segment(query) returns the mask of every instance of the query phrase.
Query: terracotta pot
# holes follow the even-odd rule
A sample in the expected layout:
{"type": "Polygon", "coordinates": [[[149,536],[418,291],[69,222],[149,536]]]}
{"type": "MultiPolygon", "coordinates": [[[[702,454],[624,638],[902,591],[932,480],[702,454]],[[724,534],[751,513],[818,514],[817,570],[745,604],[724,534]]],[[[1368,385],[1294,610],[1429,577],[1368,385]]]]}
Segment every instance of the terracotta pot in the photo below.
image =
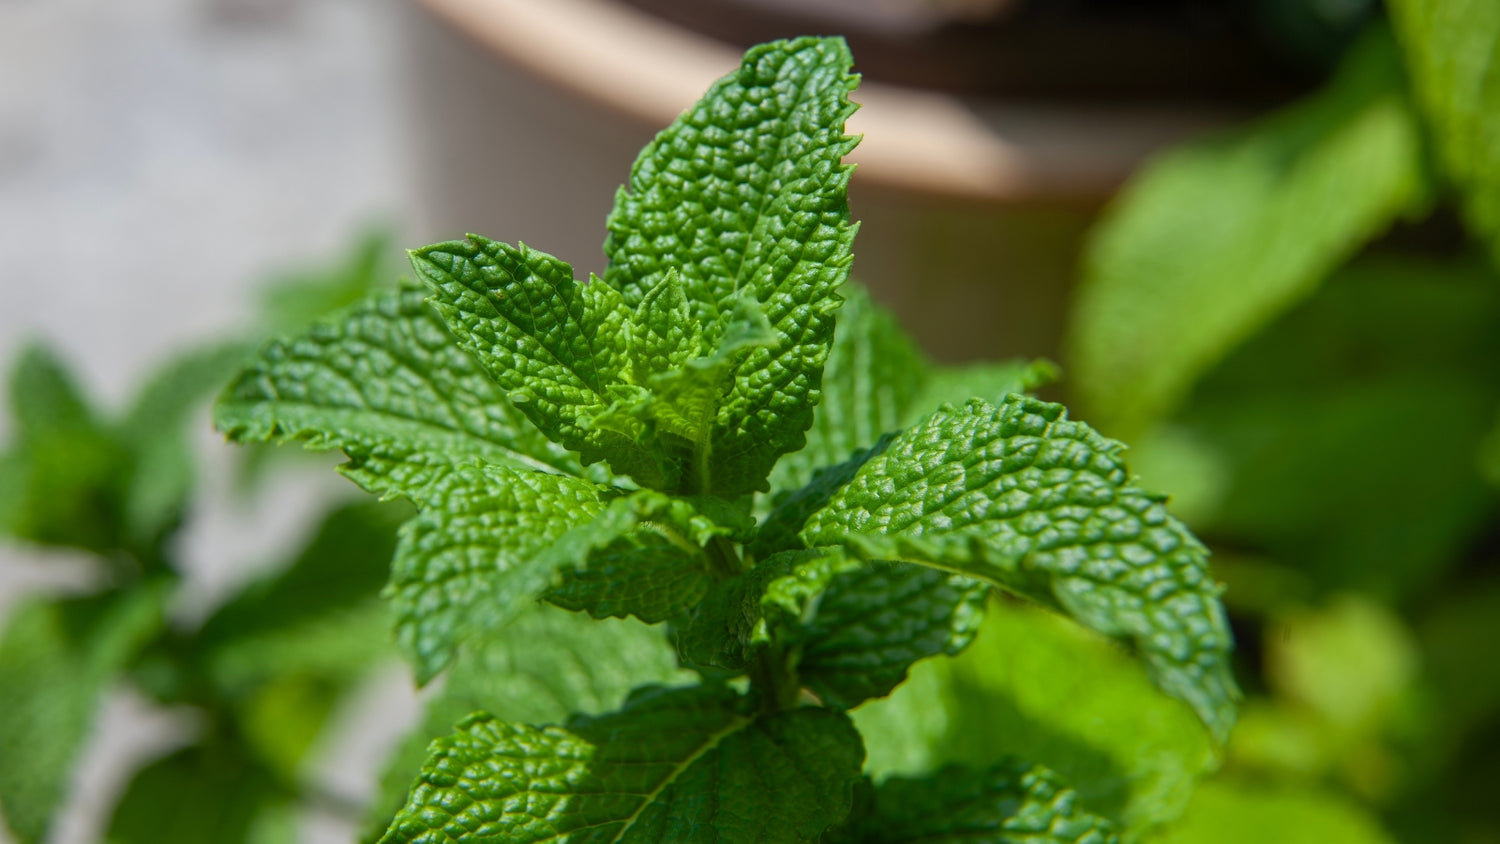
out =
{"type": "MultiPolygon", "coordinates": [[[[1057,354],[1067,294],[1082,236],[1099,207],[1146,155],[1239,115],[1186,105],[1114,106],[977,98],[866,81],[854,97],[864,105],[849,126],[865,138],[851,159],[859,165],[851,186],[851,212],[862,224],[853,273],[891,307],[933,355],[947,360],[1057,354]]],[[[640,147],[737,63],[742,50],[612,0],[417,0],[409,27],[425,219],[438,236],[455,236],[471,229],[508,242],[519,240],[568,260],[580,276],[602,269],[603,220],[640,147]]]]}

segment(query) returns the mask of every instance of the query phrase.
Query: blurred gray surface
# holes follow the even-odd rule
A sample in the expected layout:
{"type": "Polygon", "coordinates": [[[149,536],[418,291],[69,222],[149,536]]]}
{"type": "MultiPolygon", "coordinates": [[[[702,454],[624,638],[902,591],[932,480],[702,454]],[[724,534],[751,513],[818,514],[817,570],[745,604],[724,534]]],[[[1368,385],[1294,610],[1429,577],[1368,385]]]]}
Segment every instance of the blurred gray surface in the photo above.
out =
{"type": "MultiPolygon", "coordinates": [[[[246,326],[255,286],[279,270],[338,257],[370,223],[384,223],[407,237],[416,230],[404,138],[396,0],[0,0],[0,369],[7,369],[27,340],[43,338],[77,369],[87,391],[115,409],[172,350],[246,326]]],[[[323,509],[319,502],[349,487],[322,466],[280,480],[255,501],[235,503],[220,482],[227,456],[203,416],[198,447],[207,461],[205,495],[182,538],[182,556],[191,567],[189,616],[217,600],[266,562],[297,543],[323,509]]],[[[108,805],[136,762],[161,750],[180,735],[183,721],[122,690],[111,698],[53,842],[67,844],[97,840],[108,805]]],[[[372,787],[382,750],[415,714],[405,672],[393,669],[374,680],[312,773],[337,793],[361,801],[372,787]]],[[[0,612],[33,590],[77,588],[87,583],[86,562],[0,544],[0,612]]],[[[312,816],[303,824],[308,841],[348,841],[347,822],[312,816]]]]}

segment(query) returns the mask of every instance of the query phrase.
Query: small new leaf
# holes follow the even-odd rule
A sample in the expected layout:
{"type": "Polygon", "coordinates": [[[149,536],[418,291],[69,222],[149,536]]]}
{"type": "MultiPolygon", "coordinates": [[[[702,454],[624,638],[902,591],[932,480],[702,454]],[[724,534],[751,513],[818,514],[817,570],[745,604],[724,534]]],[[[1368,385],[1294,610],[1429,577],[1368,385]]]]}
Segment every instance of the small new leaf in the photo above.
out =
{"type": "Polygon", "coordinates": [[[1207,551],[1165,508],[1160,499],[1133,486],[1120,456],[1122,446],[1067,418],[1061,406],[1012,394],[999,408],[979,400],[938,413],[896,439],[882,454],[870,461],[808,522],[801,535],[808,546],[840,545],[867,559],[904,560],[970,576],[1069,613],[1086,626],[1134,642],[1162,690],[1189,703],[1221,742],[1232,724],[1238,692],[1227,661],[1232,641],[1214,583],[1207,570],[1207,551]]]}
{"type": "Polygon", "coordinates": [[[386,844],[433,844],[461,841],[483,844],[542,842],[603,844],[783,842],[813,842],[848,813],[864,755],[859,737],[844,715],[816,708],[753,716],[740,713],[737,700],[727,692],[703,688],[639,692],[620,713],[576,720],[567,727],[535,727],[505,723],[483,714],[465,720],[457,733],[434,744],[431,757],[407,803],[382,841],[386,844]]]}
{"type": "Polygon", "coordinates": [[[736,366],[733,384],[716,411],[711,439],[713,471],[711,492],[727,498],[762,489],[777,457],[800,448],[819,398],[819,379],[833,331],[838,286],[848,277],[855,226],[849,221],[846,191],[851,168],[840,162],[857,141],[843,133],[844,121],[856,107],[847,99],[858,80],[848,72],[853,62],[842,39],[804,38],[752,47],[738,71],[719,80],[708,93],[642,151],[608,221],[606,280],[634,307],[672,273],[679,274],[696,322],[704,326],[706,343],[713,348],[731,331],[725,320],[746,296],[758,303],[778,338],[776,346],[755,348],[736,366]]]}

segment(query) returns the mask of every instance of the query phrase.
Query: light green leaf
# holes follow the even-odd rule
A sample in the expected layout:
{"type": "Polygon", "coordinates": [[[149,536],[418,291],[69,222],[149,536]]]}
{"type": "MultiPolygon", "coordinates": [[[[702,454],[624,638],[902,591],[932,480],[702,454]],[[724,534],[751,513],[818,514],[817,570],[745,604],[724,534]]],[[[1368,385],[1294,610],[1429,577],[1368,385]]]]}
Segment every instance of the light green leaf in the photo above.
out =
{"type": "Polygon", "coordinates": [[[1294,788],[1241,785],[1225,782],[1210,782],[1199,788],[1187,813],[1179,823],[1149,840],[1154,844],[1262,844],[1273,841],[1283,844],[1392,844],[1392,840],[1366,811],[1335,794],[1316,791],[1300,785],[1294,788]]]}
{"type": "Polygon", "coordinates": [[[1493,257],[1500,261],[1500,60],[1500,6],[1486,0],[1394,0],[1388,7],[1422,111],[1435,138],[1439,158],[1462,201],[1464,217],[1473,232],[1487,241],[1493,257]]]}
{"type": "Polygon", "coordinates": [[[633,615],[649,624],[665,621],[686,612],[704,596],[714,581],[703,546],[715,536],[727,536],[732,532],[699,514],[688,501],[648,490],[637,492],[610,502],[598,517],[567,532],[538,555],[538,564],[564,571],[562,582],[546,594],[546,600],[573,611],[584,611],[597,618],[633,615]]]}
{"type": "Polygon", "coordinates": [[[312,449],[342,448],[351,458],[348,474],[377,493],[415,495],[450,465],[478,459],[489,463],[577,474],[577,459],[549,442],[506,401],[504,394],[457,345],[425,303],[422,291],[408,287],[377,297],[318,324],[301,337],[273,342],[246,368],[219,399],[215,408],[215,425],[230,438],[239,442],[301,440],[312,449]]]}
{"type": "Polygon", "coordinates": [[[1161,690],[1190,703],[1220,742],[1232,725],[1238,692],[1227,661],[1232,642],[1216,586],[1207,570],[1207,549],[1167,512],[1160,498],[1133,486],[1120,454],[1124,447],[1065,417],[1063,407],[1012,394],[997,408],[980,400],[937,414],[896,438],[883,453],[866,463],[825,508],[812,516],[801,535],[808,546],[839,545],[866,559],[904,560],[970,576],[1066,612],[1088,627],[1128,640],[1138,649],[1161,690]]]}
{"type": "Polygon", "coordinates": [[[105,838],[106,844],[199,844],[210,841],[225,844],[292,844],[286,813],[295,796],[254,760],[243,755],[243,750],[224,741],[182,750],[154,762],[136,774],[113,813],[105,838]]]}
{"type": "Polygon", "coordinates": [[[605,459],[615,473],[629,475],[642,485],[658,489],[669,485],[672,468],[642,442],[645,434],[627,418],[612,417],[609,427],[593,424],[615,401],[638,394],[625,379],[625,325],[630,312],[608,286],[575,282],[569,264],[523,245],[516,247],[472,235],[467,240],[432,245],[412,252],[413,268],[435,293],[433,303],[462,348],[471,353],[508,398],[550,439],[579,454],[586,465],[605,459]]]}
{"type": "Polygon", "coordinates": [[[194,462],[186,429],[193,413],[248,359],[252,350],[245,343],[231,342],[198,349],[178,357],[152,376],[122,420],[120,437],[132,452],[133,463],[123,495],[125,530],[135,543],[143,545],[159,539],[180,519],[194,485],[194,462]]]}
{"type": "MultiPolygon", "coordinates": [[[[678,367],[646,375],[642,383],[649,384],[650,391],[637,399],[612,409],[611,416],[627,408],[639,419],[647,420],[653,432],[664,439],[663,446],[680,458],[673,460],[681,477],[674,482],[683,488],[704,493],[712,489],[713,435],[716,415],[724,396],[732,389],[734,374],[739,363],[754,350],[775,348],[780,338],[771,328],[758,303],[747,297],[739,299],[726,329],[712,353],[686,361],[678,367]]],[[[674,282],[677,276],[671,275],[664,284],[674,282]]],[[[642,307],[653,303],[649,297],[642,307]]]]}
{"type": "Polygon", "coordinates": [[[431,483],[417,502],[421,514],[402,527],[385,596],[395,605],[397,642],[413,661],[419,683],[426,683],[450,662],[457,648],[471,636],[493,630],[558,582],[560,561],[540,553],[572,528],[588,522],[603,509],[602,487],[580,479],[495,466],[475,465],[455,467],[431,483]]]}
{"type": "Polygon", "coordinates": [[[26,603],[14,609],[0,643],[0,812],[20,844],[36,844],[43,841],[71,778],[77,756],[92,729],[94,716],[106,690],[151,637],[163,628],[163,590],[149,586],[130,591],[63,601],[26,603]]]}
{"type": "Polygon", "coordinates": [[[1176,819],[1183,812],[1200,777],[1217,767],[1217,759],[1208,734],[1195,726],[1195,716],[1188,706],[1159,694],[1134,660],[1104,637],[1046,611],[1011,600],[995,600],[972,644],[957,657],[926,660],[912,668],[910,680],[888,697],[862,706],[852,714],[869,747],[868,772],[877,779],[890,775],[918,776],[955,763],[982,767],[1003,756],[1015,756],[1040,763],[1061,775],[1078,793],[1085,807],[1136,833],[1176,819]]]}
{"type": "Polygon", "coordinates": [[[1335,79],[1324,90],[1237,135],[1186,147],[1157,160],[1131,182],[1094,234],[1086,254],[1071,332],[1068,364],[1081,399],[1091,416],[1117,436],[1134,437],[1175,407],[1201,373],[1272,318],[1311,292],[1333,269],[1399,217],[1421,211],[1427,204],[1419,130],[1403,94],[1399,63],[1387,32],[1378,31],[1356,46],[1335,79]]]}
{"type": "Polygon", "coordinates": [[[9,379],[10,411],[16,423],[12,443],[0,462],[0,531],[27,541],[105,553],[121,548],[123,537],[122,478],[129,473],[129,453],[118,437],[98,420],[61,360],[43,345],[28,346],[14,366],[9,379]]]}
{"type": "Polygon", "coordinates": [[[649,690],[635,696],[622,712],[572,722],[567,728],[514,725],[482,715],[466,720],[455,735],[438,741],[408,803],[382,841],[428,844],[458,840],[478,842],[720,842],[813,842],[848,813],[863,754],[859,738],[845,716],[827,710],[804,708],[768,715],[741,715],[732,696],[705,687],[676,690],[649,690]]]}
{"type": "Polygon", "coordinates": [[[212,615],[192,639],[206,671],[227,697],[237,696],[280,673],[304,672],[349,682],[360,675],[376,657],[388,652],[387,634],[390,622],[386,607],[376,598],[387,579],[398,527],[410,514],[410,505],[368,502],[343,506],[330,513],[308,545],[285,570],[251,584],[212,615]]]}
{"type": "Polygon", "coordinates": [[[844,121],[856,108],[847,100],[858,79],[848,73],[852,60],[842,39],[804,38],[752,47],[738,71],[727,76],[642,151],[608,221],[606,280],[633,308],[671,272],[679,273],[696,322],[704,326],[707,346],[715,348],[727,329],[724,321],[744,295],[758,302],[780,340],[774,349],[757,347],[737,367],[733,387],[718,408],[711,440],[713,475],[709,492],[728,498],[760,489],[777,458],[800,447],[819,398],[819,377],[831,338],[838,288],[848,275],[854,229],[849,220],[846,190],[851,168],[840,163],[857,141],[843,133],[844,121]]]}
{"type": "Polygon", "coordinates": [[[867,813],[825,839],[831,844],[1083,844],[1114,844],[1120,840],[1111,823],[1091,813],[1062,778],[1042,767],[1011,758],[979,771],[954,766],[925,779],[890,779],[875,789],[867,813]]]}
{"type": "Polygon", "coordinates": [[[402,806],[425,761],[429,741],[449,734],[461,718],[481,710],[513,723],[560,723],[573,714],[595,715],[621,707],[632,688],[652,684],[672,685],[692,682],[694,675],[678,668],[674,652],[662,631],[628,619],[597,620],[538,603],[500,630],[468,647],[449,672],[441,695],[429,703],[423,725],[401,744],[381,780],[380,795],[374,804],[364,841],[378,840],[402,806]]]}
{"type": "Polygon", "coordinates": [[[847,710],[870,698],[884,697],[906,680],[908,668],[917,661],[941,654],[955,655],[970,644],[983,618],[989,587],[977,580],[906,563],[876,562],[834,577],[818,600],[815,614],[794,634],[799,652],[797,671],[803,684],[827,704],[847,710]]]}

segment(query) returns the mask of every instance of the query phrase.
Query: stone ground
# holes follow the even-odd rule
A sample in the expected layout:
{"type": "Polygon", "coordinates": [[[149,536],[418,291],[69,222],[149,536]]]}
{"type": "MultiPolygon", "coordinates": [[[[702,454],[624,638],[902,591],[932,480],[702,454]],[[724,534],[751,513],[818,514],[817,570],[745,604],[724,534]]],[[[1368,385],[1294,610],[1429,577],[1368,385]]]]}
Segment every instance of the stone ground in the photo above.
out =
{"type": "MultiPolygon", "coordinates": [[[[116,408],[152,367],[175,349],[243,326],[257,283],[298,263],[336,258],[371,223],[389,226],[407,238],[416,231],[404,118],[398,0],[0,0],[0,368],[6,368],[29,339],[44,339],[77,368],[88,391],[116,408]]],[[[192,567],[192,600],[179,609],[188,616],[201,612],[254,570],[300,540],[327,497],[345,493],[347,485],[320,466],[277,483],[255,501],[235,503],[209,469],[203,505],[183,537],[183,555],[192,567]]],[[[110,700],[52,844],[97,841],[107,806],[133,764],[170,746],[182,729],[182,718],[158,712],[122,690],[110,700]]],[[[357,802],[370,793],[383,749],[416,714],[407,679],[395,666],[371,682],[312,772],[334,792],[357,802]]],[[[29,591],[80,588],[87,580],[83,562],[0,544],[0,613],[29,591]]],[[[349,823],[335,817],[304,817],[305,841],[349,841],[349,823]]],[[[208,466],[226,466],[225,451],[204,418],[199,439],[208,466]]]]}

